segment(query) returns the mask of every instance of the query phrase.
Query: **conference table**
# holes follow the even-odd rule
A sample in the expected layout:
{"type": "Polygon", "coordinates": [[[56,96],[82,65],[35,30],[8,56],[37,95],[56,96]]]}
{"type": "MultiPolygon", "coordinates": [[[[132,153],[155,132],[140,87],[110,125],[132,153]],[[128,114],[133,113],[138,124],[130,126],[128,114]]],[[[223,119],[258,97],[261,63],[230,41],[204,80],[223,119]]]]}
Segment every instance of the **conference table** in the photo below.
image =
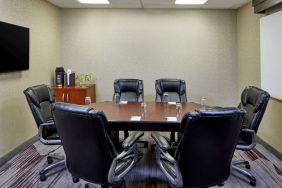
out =
{"type": "Polygon", "coordinates": [[[104,112],[108,120],[110,130],[126,130],[149,131],[165,131],[169,132],[172,131],[179,132],[180,128],[181,119],[185,113],[194,111],[201,106],[195,102],[181,103],[182,110],[177,113],[176,104],[165,103],[159,102],[145,102],[146,107],[145,114],[142,105],[145,103],[131,102],[124,103],[104,102],[99,102],[90,104],[95,110],[99,110],[104,112]]]}

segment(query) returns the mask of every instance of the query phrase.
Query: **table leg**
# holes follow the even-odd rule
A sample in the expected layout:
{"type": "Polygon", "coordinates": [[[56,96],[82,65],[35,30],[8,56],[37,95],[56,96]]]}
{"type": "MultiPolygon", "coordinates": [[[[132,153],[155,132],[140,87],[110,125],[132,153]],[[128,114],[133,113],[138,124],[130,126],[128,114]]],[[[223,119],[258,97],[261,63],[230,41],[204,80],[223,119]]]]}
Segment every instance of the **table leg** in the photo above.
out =
{"type": "Polygon", "coordinates": [[[170,140],[171,142],[175,142],[175,132],[171,132],[170,136],[170,140]]]}
{"type": "Polygon", "coordinates": [[[110,131],[110,134],[109,135],[111,139],[115,146],[119,145],[119,131],[110,131]]]}

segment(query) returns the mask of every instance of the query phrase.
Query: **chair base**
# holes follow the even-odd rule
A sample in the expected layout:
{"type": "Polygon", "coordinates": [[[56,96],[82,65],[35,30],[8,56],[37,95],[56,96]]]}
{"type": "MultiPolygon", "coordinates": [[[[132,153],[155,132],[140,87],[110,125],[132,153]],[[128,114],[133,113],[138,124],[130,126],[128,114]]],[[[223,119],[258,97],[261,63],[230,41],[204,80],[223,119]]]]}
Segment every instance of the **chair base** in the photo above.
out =
{"type": "MultiPolygon", "coordinates": [[[[108,184],[108,183],[101,185],[101,188],[126,188],[126,184],[124,180],[121,181],[117,183],[118,184],[112,185],[108,184]]],[[[98,187],[90,183],[86,183],[88,184],[85,184],[85,188],[96,188],[98,187]]]]}
{"type": "Polygon", "coordinates": [[[76,177],[73,176],[72,179],[74,183],[78,183],[80,179],[76,177]]]}
{"type": "Polygon", "coordinates": [[[238,166],[242,166],[243,165],[246,169],[250,169],[251,168],[249,162],[245,160],[239,160],[234,162],[231,164],[238,166]]]}
{"type": "Polygon", "coordinates": [[[40,174],[40,181],[45,181],[47,179],[46,174],[48,172],[54,169],[55,168],[56,168],[60,167],[65,166],[65,160],[62,160],[58,161],[54,163],[52,163],[40,171],[39,176],[40,174]]]}
{"type": "Polygon", "coordinates": [[[238,165],[242,165],[243,164],[247,167],[245,168],[250,167],[249,162],[247,161],[237,161],[239,162],[234,162],[232,165],[232,170],[235,171],[240,172],[238,173],[242,174],[247,177],[250,181],[251,182],[249,182],[251,186],[256,186],[256,178],[249,172],[239,167],[238,165]]]}

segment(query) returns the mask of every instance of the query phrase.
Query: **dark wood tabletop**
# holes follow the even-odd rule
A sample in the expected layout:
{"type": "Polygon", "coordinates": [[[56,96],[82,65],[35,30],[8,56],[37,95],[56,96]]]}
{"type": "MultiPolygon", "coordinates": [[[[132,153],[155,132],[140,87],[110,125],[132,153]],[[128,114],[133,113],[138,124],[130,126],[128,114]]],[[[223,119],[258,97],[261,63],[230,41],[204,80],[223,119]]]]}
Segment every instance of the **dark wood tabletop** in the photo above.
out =
{"type": "Polygon", "coordinates": [[[129,102],[126,104],[118,104],[111,102],[100,102],[96,103],[92,103],[91,105],[94,109],[103,111],[106,115],[109,122],[110,130],[131,130],[154,131],[179,131],[180,123],[182,118],[185,113],[194,111],[200,107],[200,105],[192,102],[188,103],[181,103],[182,108],[180,113],[177,114],[176,108],[176,104],[170,104],[158,102],[146,102],[146,114],[142,113],[141,103],[133,102],[129,102]],[[142,118],[138,121],[131,120],[132,116],[139,116],[142,118]],[[167,117],[175,117],[178,118],[174,121],[167,121],[167,117]]]}

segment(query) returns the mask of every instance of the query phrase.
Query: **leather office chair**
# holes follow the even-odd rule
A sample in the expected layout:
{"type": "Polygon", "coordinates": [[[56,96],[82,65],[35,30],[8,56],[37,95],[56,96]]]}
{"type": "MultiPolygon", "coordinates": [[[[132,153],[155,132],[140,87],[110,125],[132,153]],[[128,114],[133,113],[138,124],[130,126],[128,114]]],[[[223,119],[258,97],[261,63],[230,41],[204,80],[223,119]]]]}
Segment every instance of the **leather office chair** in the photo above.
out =
{"type": "Polygon", "coordinates": [[[121,101],[138,102],[144,102],[143,82],[142,80],[134,79],[116,79],[114,82],[114,93],[113,102],[115,99],[119,100],[114,102],[117,102],[121,101]]]}
{"type": "MultiPolygon", "coordinates": [[[[265,111],[270,97],[269,93],[263,90],[253,86],[250,86],[245,88],[241,95],[241,101],[238,107],[243,109],[247,112],[244,117],[243,125],[239,139],[236,149],[246,151],[253,149],[256,145],[256,141],[255,136],[265,111]]],[[[256,185],[256,178],[248,171],[244,169],[239,167],[243,165],[245,168],[250,169],[249,161],[242,160],[242,161],[233,162],[232,169],[246,176],[250,179],[250,184],[254,186],[256,185]]]]}
{"type": "Polygon", "coordinates": [[[155,81],[156,96],[155,101],[158,102],[187,102],[186,91],[186,85],[185,80],[175,79],[159,79],[155,81]],[[165,96],[169,96],[167,100],[165,96]]]}
{"type": "MultiPolygon", "coordinates": [[[[180,102],[182,103],[187,102],[186,89],[186,85],[185,80],[175,79],[159,79],[155,81],[155,86],[156,92],[155,101],[158,102],[180,102]]],[[[175,141],[175,132],[171,132],[170,140],[173,142],[175,141]]]]}
{"type": "MultiPolygon", "coordinates": [[[[32,113],[36,123],[38,129],[38,133],[39,139],[44,145],[60,145],[61,141],[57,133],[56,127],[54,123],[53,118],[51,111],[51,106],[55,101],[54,93],[49,86],[45,85],[38,85],[36,86],[30,87],[25,90],[24,91],[27,101],[32,113]]],[[[46,180],[46,173],[55,168],[65,165],[65,161],[51,156],[47,156],[47,161],[49,165],[40,171],[40,180],[42,181],[46,180]],[[53,159],[60,160],[53,164],[53,159]]]]}
{"type": "Polygon", "coordinates": [[[235,149],[238,138],[240,133],[245,111],[237,108],[217,108],[204,111],[193,112],[185,114],[181,122],[181,132],[183,134],[174,154],[174,159],[168,152],[170,146],[165,138],[158,133],[152,133],[152,136],[157,144],[156,154],[157,156],[157,162],[167,179],[171,187],[206,187],[216,185],[222,185],[229,177],[231,169],[231,162],[235,149]]]}
{"type": "Polygon", "coordinates": [[[103,187],[107,187],[111,185],[118,184],[123,181],[123,177],[127,174],[142,157],[142,153],[138,151],[136,141],[145,133],[141,132],[137,132],[129,137],[124,141],[122,146],[124,150],[119,155],[116,151],[107,133],[107,128],[108,122],[106,117],[103,112],[96,111],[91,107],[62,103],[57,103],[53,105],[52,111],[54,115],[54,119],[61,139],[66,156],[66,164],[69,171],[73,176],[83,179],[89,182],[99,184],[103,187]]]}
{"type": "MultiPolygon", "coordinates": [[[[138,102],[144,102],[144,96],[143,85],[143,81],[138,79],[116,79],[114,82],[114,90],[113,101],[117,103],[121,101],[138,102]]],[[[148,142],[146,141],[137,141],[144,144],[144,147],[148,147],[148,142]]],[[[124,139],[129,136],[129,134],[127,130],[125,130],[124,133],[124,139]]]]}

